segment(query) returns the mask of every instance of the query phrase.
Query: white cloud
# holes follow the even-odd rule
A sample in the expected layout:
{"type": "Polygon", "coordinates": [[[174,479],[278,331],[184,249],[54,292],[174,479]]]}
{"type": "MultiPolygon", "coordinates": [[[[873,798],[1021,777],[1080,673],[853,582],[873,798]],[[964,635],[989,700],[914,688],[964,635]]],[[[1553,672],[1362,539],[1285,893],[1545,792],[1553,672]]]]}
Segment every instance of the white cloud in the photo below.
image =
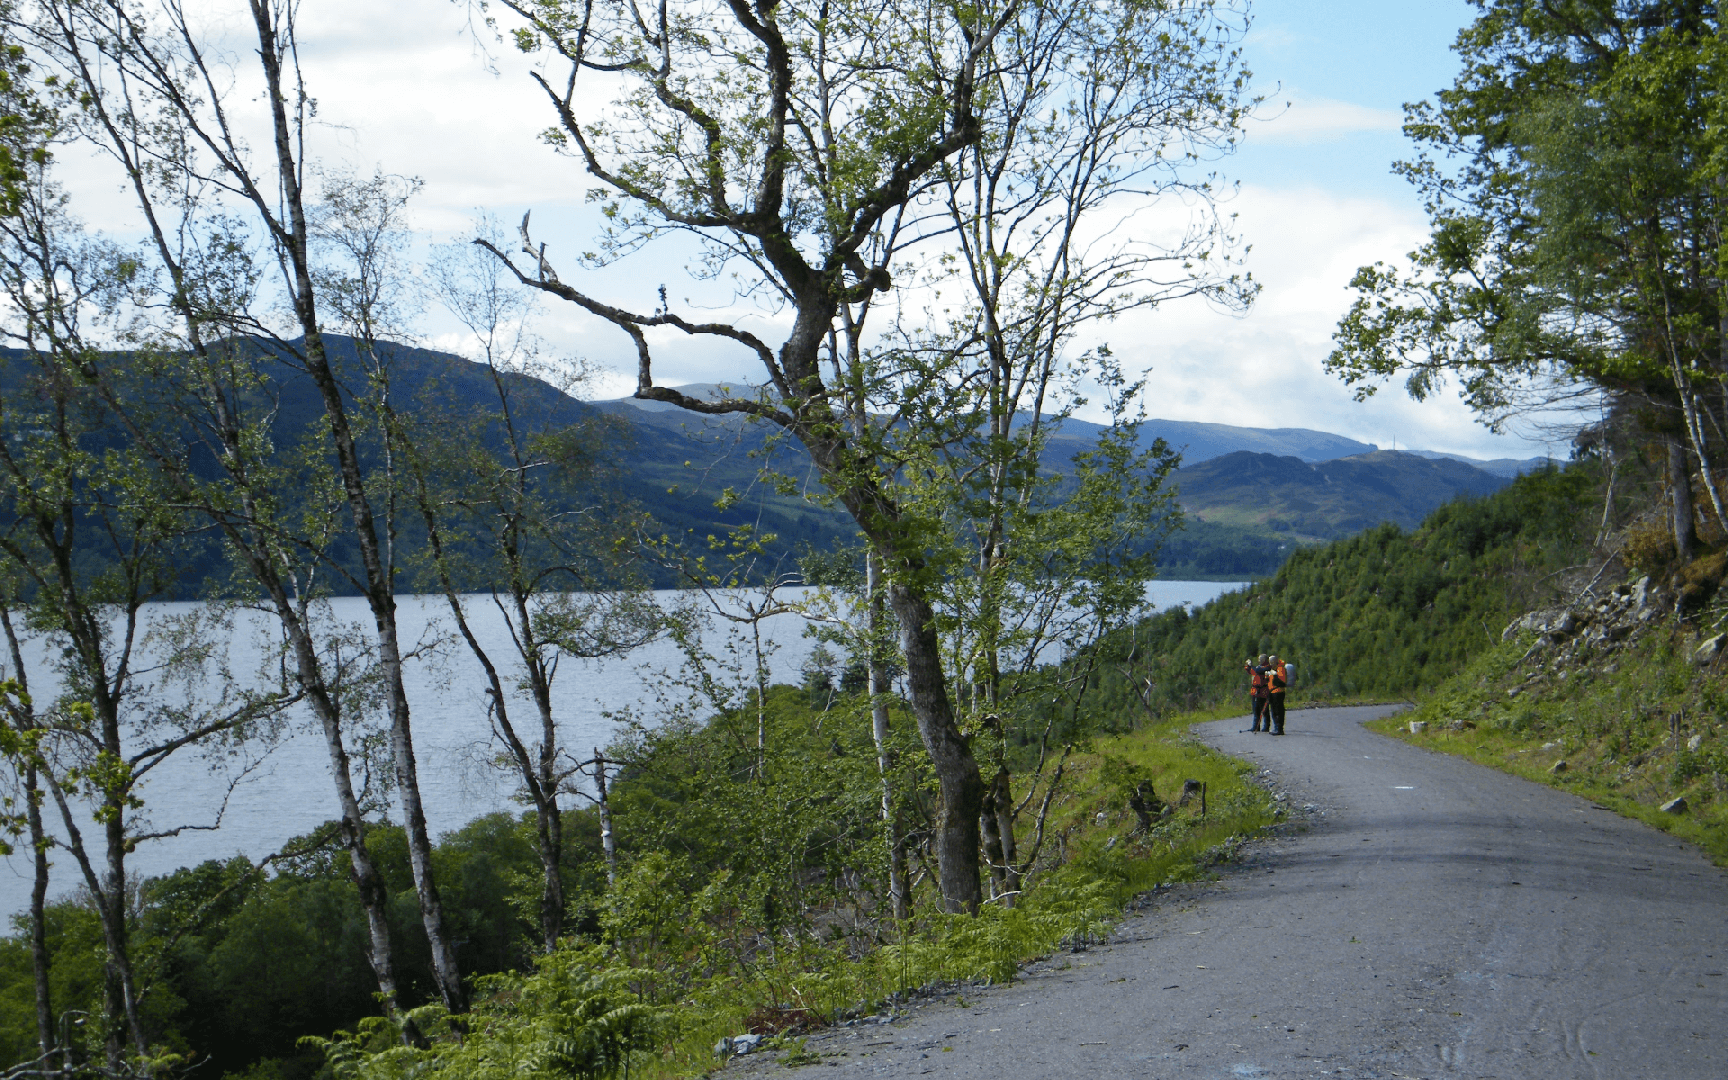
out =
{"type": "Polygon", "coordinates": [[[1267,427],[1300,427],[1331,431],[1382,446],[1412,447],[1487,457],[1540,455],[1548,449],[1542,443],[1489,433],[1453,393],[1443,391],[1418,404],[1394,383],[1364,404],[1355,402],[1351,391],[1323,370],[1335,325],[1353,298],[1347,284],[1358,267],[1377,260],[1396,260],[1422,240],[1425,224],[1417,209],[1366,198],[1344,198],[1317,189],[1287,190],[1246,186],[1233,203],[1241,233],[1254,247],[1246,263],[1264,288],[1251,312],[1240,317],[1187,300],[1125,318],[1101,334],[1130,366],[1151,368],[1149,412],[1160,418],[1267,427]]]}
{"type": "Polygon", "coordinates": [[[1246,139],[1253,144],[1288,145],[1305,145],[1332,141],[1350,135],[1362,133],[1395,133],[1401,130],[1403,118],[1399,111],[1371,107],[1341,100],[1308,97],[1298,94],[1274,95],[1246,125],[1246,139]]]}
{"type": "MultiPolygon", "coordinates": [[[[426,184],[413,209],[419,226],[441,236],[461,235],[476,208],[495,209],[511,225],[522,209],[533,208],[537,239],[547,241],[567,279],[637,310],[653,308],[661,283],[684,309],[746,320],[771,341],[784,317],[751,299],[732,300],[725,282],[694,282],[684,274],[690,243],[669,237],[603,273],[578,274],[573,256],[593,246],[597,215],[583,203],[590,182],[577,162],[555,155],[537,136],[553,119],[542,94],[527,76],[528,59],[498,45],[495,72],[472,35],[464,5],[440,0],[351,0],[302,9],[302,57],[321,121],[314,153],[326,162],[420,176],[426,184]]],[[[1152,412],[1165,418],[1331,430],[1368,441],[1490,456],[1532,453],[1531,445],[1491,436],[1446,394],[1418,406],[1394,386],[1363,406],[1321,368],[1336,320],[1349,304],[1348,279],[1361,264],[1400,256],[1420,242],[1424,225],[1414,205],[1263,184],[1244,188],[1231,204],[1242,236],[1254,247],[1247,265],[1266,287],[1253,311],[1240,319],[1181,302],[1123,319],[1104,334],[1124,359],[1153,368],[1152,412]]],[[[1252,126],[1250,140],[1285,145],[1322,142],[1355,132],[1397,130],[1396,112],[1296,94],[1287,113],[1252,126]]],[[[540,330],[555,350],[617,369],[600,393],[625,392],[635,383],[635,353],[623,333],[568,304],[547,303],[540,330]]],[[[657,338],[656,378],[669,383],[760,379],[753,357],[736,345],[669,334],[657,338]]],[[[63,160],[81,212],[95,225],[136,236],[136,222],[113,169],[69,152],[63,160]]],[[[223,11],[236,72],[245,74],[244,24],[232,4],[211,2],[223,11]]],[[[254,145],[266,146],[258,100],[238,93],[234,101],[254,145]]],[[[457,341],[434,311],[421,331],[429,341],[457,341]]],[[[1132,227],[1154,231],[1169,225],[1170,214],[1150,214],[1132,227]]]]}

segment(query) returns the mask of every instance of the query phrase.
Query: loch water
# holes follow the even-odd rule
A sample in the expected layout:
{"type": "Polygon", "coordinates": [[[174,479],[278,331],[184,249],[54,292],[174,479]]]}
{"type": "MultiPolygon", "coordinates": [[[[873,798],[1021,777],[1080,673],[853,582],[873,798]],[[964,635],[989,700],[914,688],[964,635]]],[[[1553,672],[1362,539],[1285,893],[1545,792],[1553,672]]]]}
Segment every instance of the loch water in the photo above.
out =
{"type": "MultiPolygon", "coordinates": [[[[337,815],[323,733],[306,710],[297,708],[267,754],[245,746],[231,755],[177,755],[146,775],[140,787],[150,832],[189,826],[176,836],[142,842],[129,859],[130,871],[143,878],[237,854],[260,857],[337,815]]],[[[399,599],[398,625],[403,644],[415,652],[404,664],[420,780],[429,827],[436,836],[493,811],[521,812],[512,775],[496,765],[482,675],[457,639],[443,598],[408,596],[399,599]]],[[[626,712],[652,725],[665,697],[689,696],[676,681],[681,657],[675,645],[661,640],[621,658],[563,661],[553,686],[562,743],[583,758],[612,740],[626,712]]],[[[799,615],[785,614],[769,617],[762,626],[772,682],[796,682],[815,645],[799,615]]],[[[223,677],[243,682],[256,671],[270,627],[263,616],[241,613],[225,640],[223,677]]],[[[1241,583],[1152,581],[1147,592],[1154,606],[1203,605],[1241,583]]],[[[22,849],[0,863],[0,912],[12,915],[28,907],[31,861],[22,849]]],[[[513,655],[504,621],[487,598],[473,597],[467,606],[471,626],[494,659],[513,655]]],[[[33,669],[32,689],[39,700],[51,694],[52,657],[38,640],[27,644],[25,662],[33,669]]],[[[79,886],[72,858],[59,849],[53,853],[51,896],[68,894],[79,886]]],[[[331,615],[362,630],[371,620],[361,598],[332,600],[331,615]]],[[[158,604],[144,612],[146,626],[193,613],[194,604],[158,604]]],[[[525,700],[511,710],[518,726],[531,721],[533,711],[525,700]]],[[[212,687],[184,686],[187,700],[213,695],[212,687]]],[[[671,592],[656,594],[661,604],[676,604],[684,597],[671,592]]],[[[366,781],[363,767],[356,765],[356,781],[366,781]]]]}

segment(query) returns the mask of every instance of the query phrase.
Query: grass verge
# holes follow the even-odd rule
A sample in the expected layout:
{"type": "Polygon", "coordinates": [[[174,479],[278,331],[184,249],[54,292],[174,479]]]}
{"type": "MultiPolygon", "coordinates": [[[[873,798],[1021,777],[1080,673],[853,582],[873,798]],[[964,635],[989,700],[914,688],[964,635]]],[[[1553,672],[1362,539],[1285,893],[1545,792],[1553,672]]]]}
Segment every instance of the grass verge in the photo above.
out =
{"type": "Polygon", "coordinates": [[[1061,949],[1101,940],[1134,897],[1160,885],[1199,878],[1212,863],[1228,857],[1237,843],[1276,821],[1275,809],[1264,790],[1252,783],[1253,768],[1209,749],[1188,733],[1194,723],[1235,714],[1226,708],[1176,718],[1130,733],[1100,738],[1073,755],[1046,824],[1051,865],[1034,877],[1016,908],[987,905],[977,918],[924,913],[866,956],[847,956],[815,943],[778,953],[747,976],[717,980],[695,999],[677,1008],[679,1034],[659,1055],[635,1065],[633,1077],[677,1077],[703,1073],[715,1066],[713,1047],[720,1038],[756,1028],[791,1007],[818,1024],[861,1015],[923,993],[1013,980],[1020,965],[1061,949]],[[1190,779],[1206,785],[1205,813],[1196,799],[1168,813],[1150,830],[1139,830],[1137,815],[1125,806],[1129,789],[1148,778],[1160,796],[1172,801],[1190,779]]]}

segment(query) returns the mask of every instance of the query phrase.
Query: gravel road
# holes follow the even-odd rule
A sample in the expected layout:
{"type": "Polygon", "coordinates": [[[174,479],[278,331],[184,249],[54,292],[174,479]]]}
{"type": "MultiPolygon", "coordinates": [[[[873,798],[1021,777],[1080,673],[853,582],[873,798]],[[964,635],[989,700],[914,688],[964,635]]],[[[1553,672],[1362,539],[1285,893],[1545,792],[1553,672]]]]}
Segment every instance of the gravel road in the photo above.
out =
{"type": "MultiPolygon", "coordinates": [[[[1567,794],[1367,732],[1360,724],[1386,709],[1292,710],[1284,738],[1238,733],[1247,720],[1204,724],[1199,735],[1223,751],[1256,762],[1273,790],[1288,793],[1293,825],[1252,846],[1214,882],[1165,890],[1147,910],[1126,919],[1109,945],[1032,965],[1019,983],[920,1007],[891,1024],[842,1027],[811,1037],[806,1047],[823,1058],[802,1072],[1011,1080],[1019,1077],[1426,1078],[1723,1080],[1728,1069],[1728,878],[1692,847],[1567,794]]],[[[736,1060],[725,1076],[786,1074],[764,1055],[736,1060]]]]}

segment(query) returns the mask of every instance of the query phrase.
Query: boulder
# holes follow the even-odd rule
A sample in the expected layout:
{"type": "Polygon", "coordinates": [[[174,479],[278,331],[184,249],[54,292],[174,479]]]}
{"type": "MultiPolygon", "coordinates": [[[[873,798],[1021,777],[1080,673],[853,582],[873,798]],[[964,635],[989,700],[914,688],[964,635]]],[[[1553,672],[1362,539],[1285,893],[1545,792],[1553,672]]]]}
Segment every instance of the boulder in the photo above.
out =
{"type": "Polygon", "coordinates": [[[1701,747],[1703,743],[1703,734],[1694,734],[1687,740],[1686,747],[1688,751],[1696,753],[1701,747]]]}
{"type": "Polygon", "coordinates": [[[1411,734],[1422,734],[1427,729],[1427,723],[1420,721],[1409,721],[1408,728],[1411,734]]]}
{"type": "Polygon", "coordinates": [[[717,1057],[726,1058],[748,1054],[757,1049],[764,1036],[759,1034],[745,1034],[735,1036],[723,1037],[715,1044],[714,1052],[717,1057]]]}
{"type": "Polygon", "coordinates": [[[1554,762],[1547,771],[1551,774],[1561,774],[1568,770],[1568,763],[1563,759],[1554,762]]]}
{"type": "Polygon", "coordinates": [[[1633,605],[1638,608],[1642,609],[1648,604],[1650,597],[1650,576],[1644,575],[1633,586],[1630,594],[1633,605]]]}
{"type": "Polygon", "coordinates": [[[1542,627],[1544,620],[1540,612],[1530,612],[1511,622],[1503,632],[1502,641],[1509,641],[1526,631],[1532,631],[1542,627]]]}
{"type": "Polygon", "coordinates": [[[1677,815],[1686,813],[1688,809],[1688,805],[1685,797],[1677,797],[1659,806],[1659,810],[1663,812],[1677,815]]]}
{"type": "Polygon", "coordinates": [[[1695,664],[1702,666],[1714,661],[1721,653],[1728,635],[1718,634],[1706,640],[1694,651],[1692,659],[1695,664]]]}

